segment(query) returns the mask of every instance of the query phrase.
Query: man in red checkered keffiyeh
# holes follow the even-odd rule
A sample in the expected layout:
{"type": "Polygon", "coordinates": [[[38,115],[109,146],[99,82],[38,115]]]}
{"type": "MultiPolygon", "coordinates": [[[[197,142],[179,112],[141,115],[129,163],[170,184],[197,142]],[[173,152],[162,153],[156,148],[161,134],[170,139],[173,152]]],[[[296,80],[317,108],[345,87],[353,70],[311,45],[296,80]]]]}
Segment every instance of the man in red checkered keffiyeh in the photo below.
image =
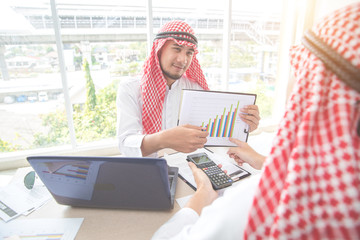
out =
{"type": "MultiPolygon", "coordinates": [[[[198,52],[197,46],[198,42],[193,30],[186,22],[175,20],[167,23],[161,28],[155,38],[151,52],[144,65],[143,74],[140,81],[124,81],[119,88],[117,103],[118,115],[118,129],[119,148],[124,155],[131,156],[149,156],[164,148],[170,148],[182,152],[192,152],[204,146],[208,133],[198,126],[188,125],[177,126],[182,89],[209,90],[208,86],[196,56],[198,52]]],[[[251,131],[255,129],[259,123],[259,112],[256,105],[251,105],[243,109],[240,117],[249,125],[251,131]]]]}
{"type": "Polygon", "coordinates": [[[359,2],[336,11],[322,20],[315,28],[305,34],[302,45],[295,47],[291,50],[291,61],[297,83],[289,100],[285,114],[273,143],[271,152],[264,162],[264,157],[258,154],[245,143],[233,139],[240,146],[228,149],[230,156],[240,163],[246,162],[256,168],[264,168],[259,181],[256,181],[256,175],[243,181],[249,181],[226,190],[223,197],[218,198],[212,203],[217,196],[204,174],[192,164],[189,164],[194,174],[198,189],[188,203],[187,208],[183,208],[156,233],[153,239],[162,239],[163,236],[176,235],[176,239],[343,239],[360,239],[360,3],[359,2]]]}
{"type": "Polygon", "coordinates": [[[143,115],[142,120],[144,128],[144,132],[147,134],[155,133],[161,130],[162,109],[164,101],[166,86],[170,82],[181,76],[181,75],[172,77],[171,75],[166,75],[166,71],[161,67],[159,59],[159,53],[166,42],[170,40],[181,46],[185,46],[193,50],[191,58],[185,67],[188,69],[184,69],[183,73],[190,81],[197,82],[204,90],[209,90],[207,83],[196,56],[198,52],[197,47],[197,40],[191,27],[186,23],[179,20],[175,20],[164,25],[159,31],[154,41],[151,53],[144,65],[144,72],[142,77],[141,88],[143,99],[143,115]]]}
{"type": "Polygon", "coordinates": [[[156,152],[164,148],[170,148],[184,152],[191,152],[199,148],[203,147],[206,142],[207,132],[201,131],[201,127],[191,125],[177,126],[177,121],[180,103],[182,89],[208,90],[208,86],[196,56],[198,52],[197,47],[197,39],[192,28],[186,23],[182,21],[176,20],[167,23],[161,28],[155,38],[151,52],[144,65],[141,81],[138,79],[122,82],[119,88],[117,103],[118,107],[118,126],[119,146],[122,153],[128,156],[156,156],[156,152]]]}
{"type": "Polygon", "coordinates": [[[293,48],[291,52],[291,61],[297,82],[290,99],[286,113],[279,130],[270,155],[266,160],[263,173],[250,215],[245,237],[252,239],[360,239],[360,136],[359,132],[360,92],[360,3],[356,3],[333,13],[320,22],[304,39],[304,44],[293,48]],[[337,54],[350,64],[341,66],[341,61],[337,60],[337,54]],[[317,50],[310,47],[308,41],[312,41],[320,46],[317,50]],[[341,72],[349,68],[350,78],[341,72]],[[333,58],[336,62],[332,62],[326,59],[333,58]],[[348,78],[349,84],[343,83],[348,78]]]}

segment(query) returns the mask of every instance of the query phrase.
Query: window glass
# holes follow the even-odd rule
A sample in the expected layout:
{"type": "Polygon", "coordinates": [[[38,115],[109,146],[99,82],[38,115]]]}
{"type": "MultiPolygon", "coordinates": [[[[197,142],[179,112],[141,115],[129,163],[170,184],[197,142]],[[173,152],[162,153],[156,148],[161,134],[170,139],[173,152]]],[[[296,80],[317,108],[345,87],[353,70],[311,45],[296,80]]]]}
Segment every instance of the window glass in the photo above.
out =
{"type": "Polygon", "coordinates": [[[262,120],[271,118],[275,100],[275,85],[277,74],[277,67],[280,36],[280,27],[282,4],[283,0],[272,0],[274,1],[258,0],[249,1],[241,0],[233,1],[232,6],[231,40],[230,49],[230,64],[228,88],[233,91],[257,93],[257,98],[256,102],[259,107],[262,120]]]}
{"type": "Polygon", "coordinates": [[[153,0],[153,13],[154,21],[156,18],[156,26],[154,23],[154,29],[155,33],[158,31],[159,27],[169,21],[179,19],[186,21],[189,25],[193,27],[199,42],[198,45],[199,53],[197,56],[209,86],[210,90],[224,90],[220,89],[222,82],[222,48],[223,24],[225,5],[223,2],[212,0],[187,1],[161,0],[153,0]],[[171,11],[165,11],[165,9],[171,9],[171,11]]]}
{"type": "MultiPolygon", "coordinates": [[[[71,145],[68,115],[72,117],[71,121],[75,130],[76,147],[86,143],[106,139],[115,140],[116,128],[116,93],[119,82],[127,78],[138,77],[147,54],[146,1],[134,0],[125,4],[121,1],[103,0],[90,0],[86,2],[73,0],[56,0],[61,33],[63,54],[68,88],[64,90],[61,73],[50,1],[37,0],[25,1],[1,1],[0,6],[0,103],[1,122],[0,127],[0,152],[4,153],[53,146],[71,145]],[[72,110],[71,115],[66,111],[65,93],[68,93],[72,110]]],[[[262,118],[271,116],[274,95],[281,8],[281,1],[254,0],[250,2],[241,0],[232,1],[232,11],[229,80],[224,79],[223,66],[223,46],[224,20],[226,11],[224,2],[212,0],[202,0],[196,1],[152,0],[152,9],[154,34],[166,22],[176,19],[184,20],[194,28],[199,40],[199,60],[211,90],[224,90],[257,93],[262,118]],[[225,84],[228,89],[222,89],[225,84]]]]}
{"type": "MultiPolygon", "coordinates": [[[[115,103],[117,86],[121,80],[135,75],[139,73],[146,55],[146,18],[144,1],[139,5],[124,7],[113,1],[90,1],[86,6],[79,1],[56,1],[62,36],[64,61],[68,88],[72,109],[72,118],[77,145],[110,138],[114,139],[116,132],[116,110],[115,103]],[[139,28],[142,33],[137,33],[139,28]]],[[[1,29],[0,54],[1,64],[0,87],[1,85],[0,108],[2,119],[0,127],[1,136],[0,141],[1,152],[9,152],[70,144],[69,125],[66,109],[58,56],[55,39],[53,22],[51,12],[50,1],[33,1],[31,5],[24,1],[8,2],[6,6],[14,22],[23,21],[28,28],[21,26],[13,26],[20,29],[1,29]]]]}
{"type": "MultiPolygon", "coordinates": [[[[8,152],[38,148],[45,146],[63,145],[69,143],[69,136],[64,105],[62,84],[59,72],[59,65],[56,46],[52,27],[51,12],[49,5],[34,1],[32,6],[26,3],[18,4],[7,3],[1,2],[1,18],[6,19],[0,21],[0,109],[1,120],[0,129],[0,152],[8,152]]],[[[63,16],[66,27],[71,22],[69,16],[63,16]]]]}
{"type": "Polygon", "coordinates": [[[69,89],[75,134],[77,145],[105,139],[115,139],[116,129],[116,95],[119,82],[127,78],[134,77],[140,73],[146,54],[146,22],[145,1],[136,1],[131,4],[126,4],[116,1],[90,1],[85,5],[79,1],[57,1],[59,17],[72,15],[74,22],[74,28],[61,28],[64,45],[64,50],[68,52],[65,57],[68,81],[73,87],[69,89]],[[68,36],[72,39],[64,38],[68,36]]]}
{"type": "Polygon", "coordinates": [[[257,99],[256,104],[259,106],[262,120],[272,118],[275,88],[275,81],[277,73],[277,68],[282,0],[269,1],[263,0],[255,0],[250,2],[243,0],[232,1],[230,35],[229,78],[225,79],[223,60],[223,35],[225,30],[224,19],[227,12],[224,2],[210,0],[204,1],[185,1],[153,0],[153,14],[155,26],[159,27],[166,22],[180,17],[191,25],[194,29],[199,41],[199,53],[197,57],[201,65],[211,90],[223,90],[239,92],[248,92],[257,94],[257,99]],[[169,9],[172,5],[174,10],[167,12],[163,9],[169,9]]]}

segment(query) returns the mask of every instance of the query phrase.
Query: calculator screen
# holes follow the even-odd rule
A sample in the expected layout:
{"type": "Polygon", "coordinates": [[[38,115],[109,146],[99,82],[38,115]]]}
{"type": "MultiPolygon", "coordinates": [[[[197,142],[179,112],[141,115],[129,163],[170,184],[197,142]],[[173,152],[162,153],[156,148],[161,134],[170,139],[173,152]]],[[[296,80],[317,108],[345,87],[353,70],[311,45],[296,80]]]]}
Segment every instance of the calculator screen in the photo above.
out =
{"type": "Polygon", "coordinates": [[[207,162],[210,162],[210,159],[205,155],[200,155],[202,156],[197,156],[192,158],[194,161],[195,162],[199,164],[207,162]]]}

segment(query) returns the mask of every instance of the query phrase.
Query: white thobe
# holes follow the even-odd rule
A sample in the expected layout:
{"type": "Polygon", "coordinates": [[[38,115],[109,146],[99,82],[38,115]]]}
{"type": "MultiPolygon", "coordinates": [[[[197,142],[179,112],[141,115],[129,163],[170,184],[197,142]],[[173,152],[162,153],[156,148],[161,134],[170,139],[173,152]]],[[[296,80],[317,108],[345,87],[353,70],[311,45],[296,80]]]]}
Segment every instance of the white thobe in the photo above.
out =
{"type": "Polygon", "coordinates": [[[261,173],[250,177],[239,182],[235,185],[225,190],[224,195],[215,200],[212,204],[204,208],[200,216],[191,208],[183,208],[179,211],[161,227],[157,231],[152,238],[152,240],[162,240],[166,239],[177,240],[225,240],[242,239],[245,228],[247,224],[249,212],[251,208],[256,189],[260,179],[261,173]]]}
{"type": "MultiPolygon", "coordinates": [[[[138,157],[142,156],[141,148],[141,144],[144,136],[143,132],[142,117],[142,108],[143,104],[141,94],[139,79],[133,79],[124,82],[119,85],[117,97],[117,132],[119,147],[122,154],[126,156],[134,157],[138,157]]],[[[192,89],[201,90],[202,88],[199,84],[182,77],[173,83],[170,90],[167,85],[166,89],[162,115],[162,129],[169,129],[177,126],[181,97],[182,89],[192,89]]],[[[156,152],[155,154],[149,156],[156,156],[156,152]]]]}

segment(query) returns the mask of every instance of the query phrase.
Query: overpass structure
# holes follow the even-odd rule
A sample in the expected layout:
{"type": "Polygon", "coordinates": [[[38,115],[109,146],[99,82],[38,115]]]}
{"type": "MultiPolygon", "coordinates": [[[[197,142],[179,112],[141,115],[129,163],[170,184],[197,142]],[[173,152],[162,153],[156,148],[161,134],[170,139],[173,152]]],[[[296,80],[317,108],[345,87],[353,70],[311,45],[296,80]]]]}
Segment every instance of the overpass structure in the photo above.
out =
{"type": "MultiPolygon", "coordinates": [[[[70,4],[66,5],[60,5],[58,11],[63,43],[78,43],[82,41],[97,42],[138,41],[146,41],[147,32],[146,25],[147,19],[144,7],[138,6],[88,5],[83,5],[70,4]]],[[[222,40],[223,28],[223,13],[219,10],[212,10],[200,15],[192,14],[192,9],[175,9],[160,8],[154,10],[153,25],[155,33],[159,27],[169,21],[177,19],[183,20],[190,24],[195,30],[199,40],[222,40]]],[[[26,7],[13,5],[11,10],[24,17],[33,28],[28,33],[12,35],[0,34],[0,45],[36,44],[51,43],[55,43],[53,20],[50,11],[46,7],[41,5],[36,6],[30,5],[26,7]]],[[[271,46],[275,45],[279,34],[280,22],[279,16],[274,16],[264,21],[261,15],[249,12],[239,12],[233,14],[231,33],[233,40],[252,40],[261,45],[271,46]]]]}
{"type": "MultiPolygon", "coordinates": [[[[69,4],[67,5],[60,5],[58,9],[59,20],[61,29],[61,36],[63,44],[83,43],[87,44],[101,42],[125,42],[134,41],[136,42],[147,41],[147,22],[145,8],[141,6],[124,6],[120,7],[111,5],[83,5],[69,4]]],[[[56,44],[52,15],[47,7],[30,4],[27,6],[12,6],[11,10],[15,12],[23,18],[31,26],[31,30],[22,33],[14,34],[4,34],[0,32],[0,67],[3,79],[9,78],[6,60],[4,54],[5,50],[5,46],[13,45],[46,44],[56,44]]],[[[276,51],[280,26],[280,18],[276,16],[269,18],[264,22],[260,16],[250,12],[234,13],[231,25],[231,39],[238,41],[253,41],[266,51],[276,51]]],[[[191,14],[192,9],[179,8],[170,10],[166,8],[159,8],[154,10],[153,23],[154,34],[156,33],[159,27],[169,21],[177,19],[183,20],[187,22],[194,28],[199,41],[205,40],[218,41],[222,41],[223,35],[223,13],[218,10],[213,10],[201,15],[191,14]],[[173,11],[177,11],[174,15],[173,11]]]]}

